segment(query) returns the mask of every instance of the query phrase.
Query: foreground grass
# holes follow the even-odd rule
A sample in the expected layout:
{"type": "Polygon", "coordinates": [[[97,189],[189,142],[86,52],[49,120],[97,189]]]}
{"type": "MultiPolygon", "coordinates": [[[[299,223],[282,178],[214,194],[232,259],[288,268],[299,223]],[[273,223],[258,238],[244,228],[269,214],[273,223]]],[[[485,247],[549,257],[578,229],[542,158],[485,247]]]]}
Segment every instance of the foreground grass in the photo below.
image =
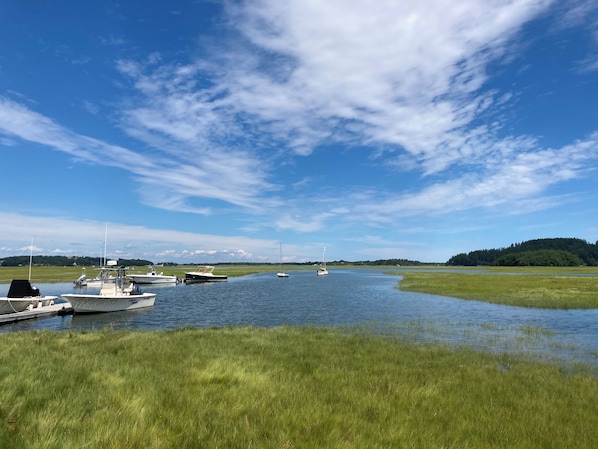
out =
{"type": "Polygon", "coordinates": [[[461,273],[431,272],[404,272],[400,273],[403,277],[399,284],[401,290],[433,294],[471,300],[476,300],[499,304],[529,307],[571,309],[581,309],[598,308],[598,276],[566,276],[554,274],[543,274],[535,273],[527,274],[523,271],[519,271],[519,274],[461,273]]]}
{"type": "Polygon", "coordinates": [[[36,332],[0,334],[0,448],[325,448],[598,448],[598,380],[582,368],[565,372],[554,366],[528,362],[512,357],[451,350],[437,346],[409,345],[391,338],[332,329],[283,327],[270,329],[236,328],[147,332],[116,332],[68,333],[36,332]]]}

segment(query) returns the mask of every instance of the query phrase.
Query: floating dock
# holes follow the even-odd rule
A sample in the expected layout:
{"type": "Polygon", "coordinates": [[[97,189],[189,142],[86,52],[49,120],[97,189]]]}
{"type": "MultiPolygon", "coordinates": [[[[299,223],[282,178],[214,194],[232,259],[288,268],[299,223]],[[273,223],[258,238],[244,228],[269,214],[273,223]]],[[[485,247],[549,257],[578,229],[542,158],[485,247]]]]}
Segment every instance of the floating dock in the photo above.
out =
{"type": "Polygon", "coordinates": [[[43,318],[59,315],[73,314],[73,308],[69,302],[64,302],[51,305],[38,307],[20,312],[4,314],[0,314],[0,325],[3,324],[13,323],[19,321],[32,319],[43,318]]]}

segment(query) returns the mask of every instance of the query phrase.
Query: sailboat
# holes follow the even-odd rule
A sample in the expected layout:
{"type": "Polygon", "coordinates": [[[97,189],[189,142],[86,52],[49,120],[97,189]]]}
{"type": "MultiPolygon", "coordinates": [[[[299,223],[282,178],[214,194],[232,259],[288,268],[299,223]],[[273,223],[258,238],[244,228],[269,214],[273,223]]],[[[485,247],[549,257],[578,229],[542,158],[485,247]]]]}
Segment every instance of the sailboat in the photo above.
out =
{"type": "Polygon", "coordinates": [[[326,247],[324,247],[323,259],[323,263],[318,270],[317,273],[318,276],[323,275],[328,275],[328,272],[326,268],[326,247]]]}
{"type": "Polygon", "coordinates": [[[289,274],[282,271],[282,245],[280,242],[280,254],[279,271],[276,275],[280,278],[285,278],[289,277],[289,274]]]}

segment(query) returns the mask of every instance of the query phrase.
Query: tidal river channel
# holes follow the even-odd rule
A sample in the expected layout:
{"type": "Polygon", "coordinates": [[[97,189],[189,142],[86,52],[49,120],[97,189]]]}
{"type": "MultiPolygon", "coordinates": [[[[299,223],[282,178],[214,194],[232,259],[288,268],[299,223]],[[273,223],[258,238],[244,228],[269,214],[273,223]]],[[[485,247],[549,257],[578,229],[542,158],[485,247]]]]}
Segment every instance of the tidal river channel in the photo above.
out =
{"type": "MultiPolygon", "coordinates": [[[[59,331],[102,329],[161,330],[187,326],[208,327],[241,326],[268,327],[285,325],[300,326],[351,326],[387,334],[396,334],[413,342],[432,342],[502,353],[524,354],[543,360],[569,364],[578,362],[598,367],[598,310],[550,310],[503,306],[439,296],[399,291],[396,287],[401,277],[386,275],[379,271],[331,269],[329,276],[317,276],[315,271],[291,272],[289,278],[277,278],[274,272],[231,278],[226,282],[169,286],[142,286],[142,290],[158,293],[154,308],[139,311],[102,314],[53,317],[0,326],[0,332],[45,329],[59,331]]],[[[58,295],[75,291],[72,283],[37,284],[43,295],[58,295]]],[[[9,285],[0,285],[0,297],[5,295],[9,285]]]]}

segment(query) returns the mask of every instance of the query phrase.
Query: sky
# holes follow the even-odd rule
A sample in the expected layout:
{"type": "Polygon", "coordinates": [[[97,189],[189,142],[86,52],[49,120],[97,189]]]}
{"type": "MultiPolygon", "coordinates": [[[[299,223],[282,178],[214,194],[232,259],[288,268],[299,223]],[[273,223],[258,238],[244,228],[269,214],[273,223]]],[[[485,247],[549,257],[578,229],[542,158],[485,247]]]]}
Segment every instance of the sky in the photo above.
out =
{"type": "Polygon", "coordinates": [[[325,247],[327,260],[363,261],[393,258],[442,263],[457,254],[482,249],[501,248],[530,239],[572,237],[596,243],[598,235],[598,3],[593,0],[325,0],[131,0],[115,2],[110,0],[3,0],[0,11],[0,258],[30,254],[102,257],[146,259],[156,263],[278,262],[281,250],[285,262],[321,261],[325,247]]]}

